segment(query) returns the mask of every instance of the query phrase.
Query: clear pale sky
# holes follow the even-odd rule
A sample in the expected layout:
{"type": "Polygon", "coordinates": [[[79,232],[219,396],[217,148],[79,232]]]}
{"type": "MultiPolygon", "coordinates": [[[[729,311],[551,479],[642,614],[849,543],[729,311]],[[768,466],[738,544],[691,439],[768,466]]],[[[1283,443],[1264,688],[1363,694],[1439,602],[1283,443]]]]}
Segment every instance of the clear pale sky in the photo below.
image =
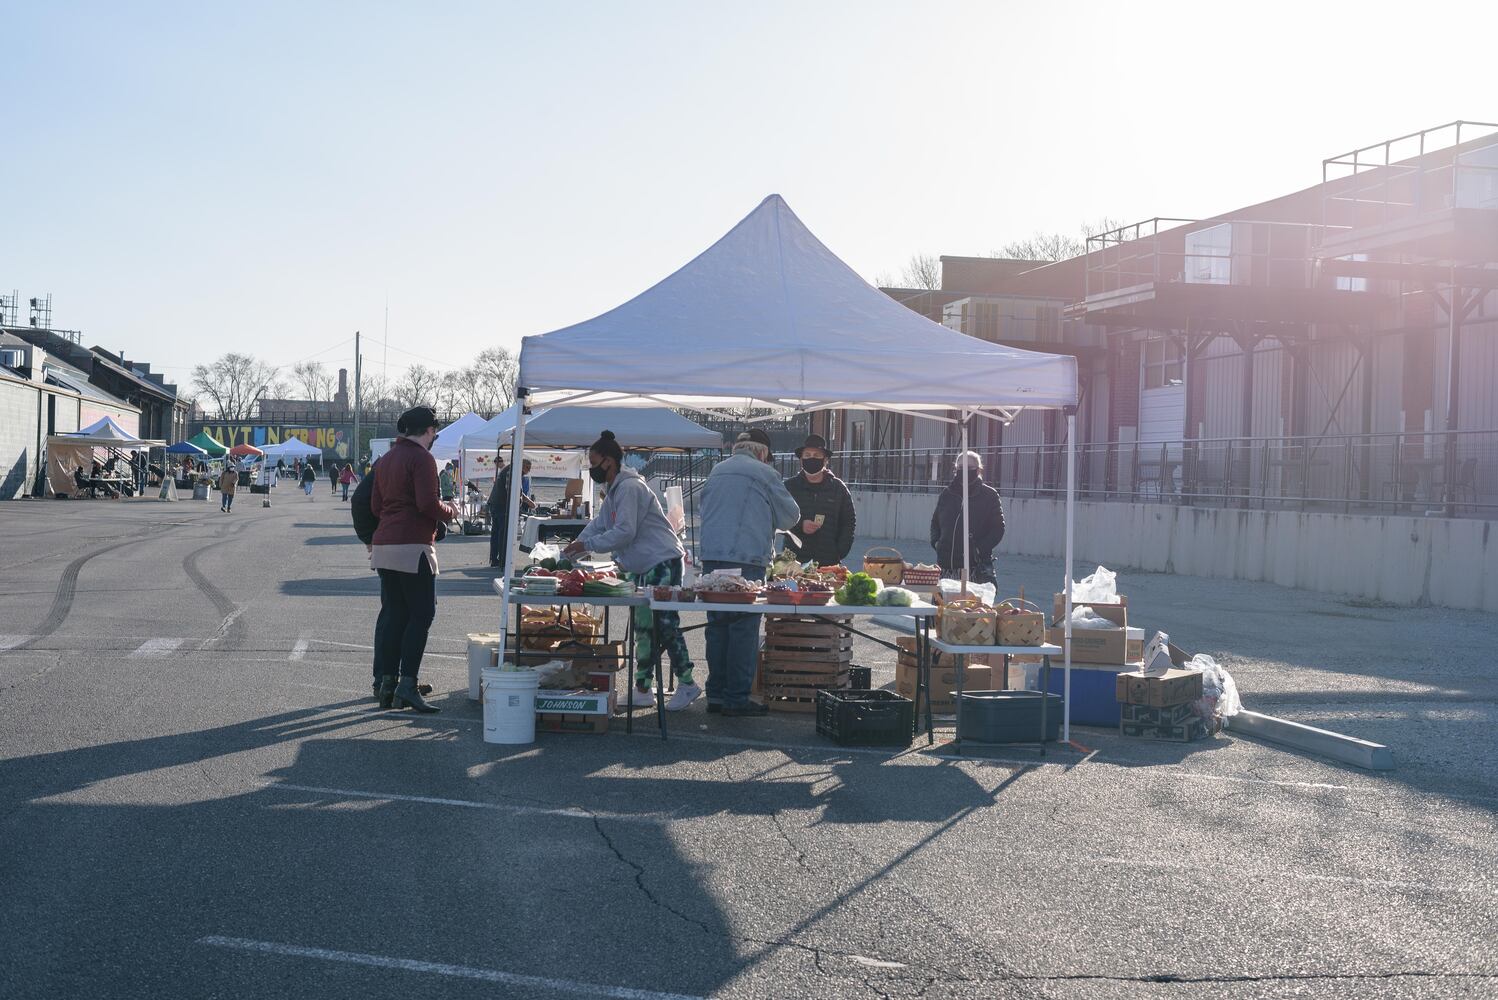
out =
{"type": "Polygon", "coordinates": [[[1493,74],[1498,3],[875,3],[272,3],[33,3],[9,2],[3,14],[0,289],[54,294],[54,323],[186,380],[187,367],[236,348],[283,366],[310,357],[350,365],[354,329],[380,338],[389,297],[390,375],[427,358],[455,368],[479,350],[590,317],[632,296],[697,254],[771,192],[779,192],[822,239],[865,277],[896,271],[914,253],[982,254],[1039,229],[1073,232],[1088,219],[1210,215],[1317,183],[1323,157],[1455,118],[1498,121],[1498,85],[1493,74]]]}

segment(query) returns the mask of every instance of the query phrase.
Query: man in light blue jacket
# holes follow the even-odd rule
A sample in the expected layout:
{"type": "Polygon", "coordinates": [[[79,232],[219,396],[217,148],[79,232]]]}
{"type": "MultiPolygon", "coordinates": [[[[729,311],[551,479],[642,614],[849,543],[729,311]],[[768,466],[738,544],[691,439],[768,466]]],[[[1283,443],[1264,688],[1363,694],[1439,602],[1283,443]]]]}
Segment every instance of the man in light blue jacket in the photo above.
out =
{"type": "MultiPolygon", "coordinates": [[[[800,508],[771,464],[771,440],[763,430],[756,428],[738,436],[730,457],[715,467],[703,487],[699,553],[704,570],[739,569],[745,578],[762,581],[772,560],[775,530],[791,530],[800,520],[800,508]]],[[[768,707],[750,700],[760,644],[760,615],[709,611],[706,638],[709,673],[706,684],[708,711],[733,716],[764,715],[768,707]]]]}

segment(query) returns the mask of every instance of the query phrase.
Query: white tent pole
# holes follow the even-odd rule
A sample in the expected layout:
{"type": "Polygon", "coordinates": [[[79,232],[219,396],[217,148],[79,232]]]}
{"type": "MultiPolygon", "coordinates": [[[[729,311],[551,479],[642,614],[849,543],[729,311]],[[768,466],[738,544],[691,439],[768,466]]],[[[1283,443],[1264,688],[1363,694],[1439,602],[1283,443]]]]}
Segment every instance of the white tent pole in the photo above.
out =
{"type": "MultiPolygon", "coordinates": [[[[510,616],[509,591],[515,568],[519,537],[518,522],[522,475],[523,450],[526,418],[524,389],[518,389],[516,404],[518,411],[511,447],[510,467],[511,481],[506,507],[507,520],[500,524],[491,525],[491,530],[505,530],[508,536],[502,580],[501,595],[502,601],[499,634],[499,663],[504,664],[505,645],[510,616]]],[[[518,649],[515,663],[519,665],[518,649]]]]}
{"type": "MultiPolygon", "coordinates": [[[[969,509],[969,492],[967,471],[960,455],[958,463],[958,471],[962,485],[962,541],[963,545],[961,582],[963,595],[966,596],[970,577],[970,559],[971,543],[969,509]]],[[[964,410],[961,412],[960,431],[961,453],[965,454],[969,448],[968,425],[968,411],[964,410]]]]}
{"type": "Polygon", "coordinates": [[[1067,483],[1065,517],[1065,533],[1064,611],[1065,615],[1064,634],[1063,739],[1069,743],[1070,699],[1070,675],[1072,659],[1072,599],[1071,576],[1073,561],[1075,501],[1076,454],[1075,450],[1076,422],[1075,411],[1067,410],[1067,483]]]}

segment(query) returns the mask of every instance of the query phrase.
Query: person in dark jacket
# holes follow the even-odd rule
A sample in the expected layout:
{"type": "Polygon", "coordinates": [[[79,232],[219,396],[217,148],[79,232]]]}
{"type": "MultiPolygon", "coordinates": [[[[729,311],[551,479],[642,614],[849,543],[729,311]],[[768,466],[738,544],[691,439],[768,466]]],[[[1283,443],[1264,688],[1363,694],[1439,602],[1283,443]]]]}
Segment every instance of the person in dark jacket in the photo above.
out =
{"type": "MultiPolygon", "coordinates": [[[[350,498],[351,515],[356,536],[371,553],[375,533],[379,525],[379,520],[370,507],[375,477],[368,474],[368,466],[365,475],[358,483],[350,498]]],[[[373,696],[378,700],[382,699],[381,688],[380,664],[377,659],[374,665],[373,696]]],[[[383,633],[386,612],[383,606],[375,624],[375,640],[377,649],[379,638],[383,633]]],[[[418,694],[425,696],[432,692],[431,684],[417,683],[418,694]]]]}
{"type": "Polygon", "coordinates": [[[380,576],[381,609],[374,652],[376,676],[380,679],[379,697],[381,708],[406,707],[425,713],[439,711],[424,701],[417,688],[419,671],[436,608],[435,578],[439,571],[434,545],[442,525],[458,516],[456,508],[440,499],[437,468],[429,452],[438,430],[438,421],[432,408],[418,405],[402,414],[397,423],[397,436],[374,470],[369,511],[379,520],[370,550],[370,565],[380,576]]]}
{"type": "Polygon", "coordinates": [[[821,435],[811,434],[795,453],[802,466],[801,472],[785,481],[785,486],[799,506],[801,521],[794,534],[800,543],[790,542],[788,546],[802,562],[813,561],[822,566],[839,564],[848,556],[854,540],[856,517],[851,495],[845,483],[827,469],[833,451],[821,435]]]}
{"type": "Polygon", "coordinates": [[[963,566],[961,540],[962,522],[963,478],[967,477],[970,541],[969,560],[970,582],[996,583],[993,551],[1004,537],[1005,524],[999,492],[983,480],[981,457],[969,450],[959,456],[956,474],[940,495],[930,526],[930,539],[945,578],[959,579],[963,566]]]}
{"type": "MultiPolygon", "coordinates": [[[[488,503],[490,513],[491,529],[489,553],[489,564],[491,568],[502,568],[503,563],[500,557],[501,545],[507,541],[510,532],[501,529],[506,520],[505,513],[508,508],[511,484],[510,466],[506,466],[497,476],[488,503]]],[[[531,460],[523,460],[520,502],[520,514],[527,514],[535,510],[537,505],[530,493],[529,473],[532,467],[531,460]]]]}
{"type": "Polygon", "coordinates": [[[305,494],[309,500],[313,499],[314,490],[316,479],[316,474],[311,464],[309,463],[302,466],[300,477],[300,481],[305,494]]]}

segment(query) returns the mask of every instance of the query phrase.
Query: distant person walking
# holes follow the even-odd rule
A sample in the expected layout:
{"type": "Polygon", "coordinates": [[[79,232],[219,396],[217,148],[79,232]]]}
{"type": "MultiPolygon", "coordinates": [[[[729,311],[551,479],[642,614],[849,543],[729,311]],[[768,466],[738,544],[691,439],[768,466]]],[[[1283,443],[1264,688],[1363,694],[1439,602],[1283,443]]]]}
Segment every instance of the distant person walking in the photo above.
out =
{"type": "Polygon", "coordinates": [[[338,492],[338,485],[339,471],[336,462],[329,462],[327,466],[327,473],[330,483],[330,493],[335,496],[338,492]]]}
{"type": "Polygon", "coordinates": [[[443,465],[439,478],[441,495],[441,499],[447,503],[453,502],[455,494],[454,462],[450,461],[443,465]]]}
{"type": "Polygon", "coordinates": [[[233,502],[238,483],[239,473],[231,466],[227,464],[219,479],[219,486],[221,493],[221,512],[231,512],[233,502]]]}
{"type": "Polygon", "coordinates": [[[309,500],[313,499],[313,495],[316,481],[316,475],[310,463],[302,465],[301,476],[301,482],[304,492],[309,500]]]}
{"type": "Polygon", "coordinates": [[[438,421],[431,407],[417,406],[403,413],[397,423],[398,436],[374,469],[369,512],[379,521],[372,538],[370,564],[380,576],[381,611],[377,628],[374,670],[379,680],[380,707],[408,707],[423,713],[439,711],[424,701],[418,690],[419,670],[436,607],[435,577],[439,571],[434,544],[441,526],[458,516],[455,506],[441,502],[436,468],[429,451],[438,431],[438,421]]]}
{"type": "Polygon", "coordinates": [[[338,477],[338,481],[342,487],[342,501],[348,501],[350,486],[354,484],[356,480],[351,464],[346,464],[338,477]]]}

